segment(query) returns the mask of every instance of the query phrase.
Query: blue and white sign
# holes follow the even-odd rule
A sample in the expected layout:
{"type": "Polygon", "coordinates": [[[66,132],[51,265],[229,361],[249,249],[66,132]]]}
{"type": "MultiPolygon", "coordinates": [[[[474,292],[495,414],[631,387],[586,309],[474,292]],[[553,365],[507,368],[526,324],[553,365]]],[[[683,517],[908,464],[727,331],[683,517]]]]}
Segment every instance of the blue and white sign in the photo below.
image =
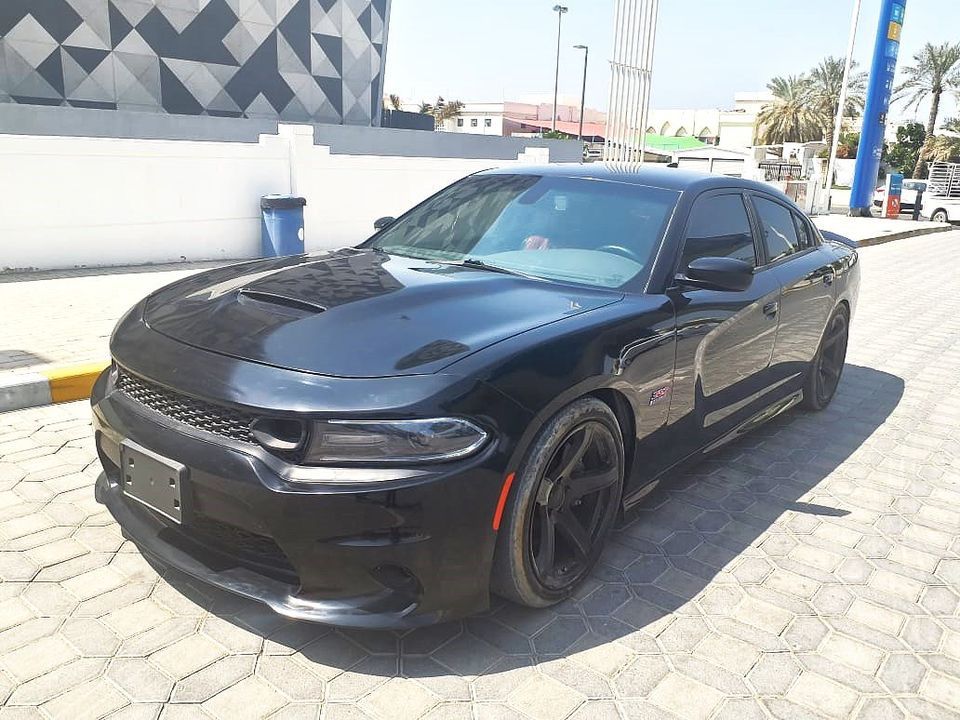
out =
{"type": "Polygon", "coordinates": [[[863,124],[851,192],[850,215],[869,216],[883,148],[885,126],[892,93],[905,9],[906,0],[882,0],[882,4],[870,73],[869,83],[863,118],[863,124]]]}

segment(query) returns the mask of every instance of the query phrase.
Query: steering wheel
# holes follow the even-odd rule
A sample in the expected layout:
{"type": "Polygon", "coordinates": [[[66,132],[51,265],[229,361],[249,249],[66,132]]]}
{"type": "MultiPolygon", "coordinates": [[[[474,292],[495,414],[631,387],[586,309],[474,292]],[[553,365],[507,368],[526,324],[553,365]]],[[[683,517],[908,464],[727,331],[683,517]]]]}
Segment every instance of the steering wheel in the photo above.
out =
{"type": "Polygon", "coordinates": [[[637,262],[642,262],[641,258],[631,249],[621,245],[609,244],[596,248],[597,251],[609,253],[622,256],[637,262]]]}

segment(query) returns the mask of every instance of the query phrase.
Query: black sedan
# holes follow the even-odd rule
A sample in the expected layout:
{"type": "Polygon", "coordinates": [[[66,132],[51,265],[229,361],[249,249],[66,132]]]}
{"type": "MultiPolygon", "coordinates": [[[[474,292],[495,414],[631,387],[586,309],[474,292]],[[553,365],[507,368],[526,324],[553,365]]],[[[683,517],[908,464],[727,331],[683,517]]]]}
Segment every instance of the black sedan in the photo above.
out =
{"type": "Polygon", "coordinates": [[[768,185],[677,170],[558,166],[482,172],[453,184],[397,219],[383,218],[375,235],[356,248],[249,262],[200,273],[155,292],[126,313],[111,339],[112,365],[97,382],[92,398],[96,443],[105,472],[96,483],[96,495],[147,556],[295,618],[368,628],[413,626],[455,618],[487,608],[491,592],[528,606],[545,606],[565,599],[592,569],[613,522],[680,464],[713,450],[797,404],[814,411],[828,405],[840,380],[860,280],[856,250],[826,240],[793,203],[768,185]]]}

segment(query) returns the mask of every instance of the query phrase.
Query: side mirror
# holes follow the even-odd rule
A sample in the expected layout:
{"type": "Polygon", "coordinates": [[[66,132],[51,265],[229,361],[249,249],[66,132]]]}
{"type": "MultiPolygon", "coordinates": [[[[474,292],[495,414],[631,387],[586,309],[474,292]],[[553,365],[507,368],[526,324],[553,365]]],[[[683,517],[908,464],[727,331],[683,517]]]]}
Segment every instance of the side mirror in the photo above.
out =
{"type": "Polygon", "coordinates": [[[747,289],[751,284],[753,277],[753,267],[747,262],[739,259],[727,257],[702,257],[694,260],[688,265],[685,275],[678,276],[678,281],[684,284],[706,289],[738,292],[747,289]]]}
{"type": "Polygon", "coordinates": [[[385,216],[378,219],[374,222],[374,227],[377,232],[385,228],[394,223],[396,218],[389,216],[385,216]]]}

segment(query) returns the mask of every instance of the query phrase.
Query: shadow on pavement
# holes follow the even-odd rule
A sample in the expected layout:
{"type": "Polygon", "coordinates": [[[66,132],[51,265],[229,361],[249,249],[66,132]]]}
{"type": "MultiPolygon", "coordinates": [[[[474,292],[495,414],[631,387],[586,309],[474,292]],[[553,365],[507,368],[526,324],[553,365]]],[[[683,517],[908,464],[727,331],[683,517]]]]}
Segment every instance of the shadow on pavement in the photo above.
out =
{"type": "Polygon", "coordinates": [[[0,348],[0,371],[11,370],[19,368],[45,364],[49,362],[49,358],[26,350],[16,349],[4,349],[0,348]]]}
{"type": "MultiPolygon", "coordinates": [[[[699,464],[670,476],[620,523],[612,535],[600,563],[571,599],[548,609],[528,609],[494,598],[488,612],[464,620],[410,631],[355,631],[286,620],[262,605],[219,591],[172,570],[163,572],[166,580],[190,599],[232,625],[266,638],[266,652],[287,653],[297,650],[314,663],[362,674],[416,677],[497,673],[532,663],[560,658],[617,640],[635,653],[660,653],[654,637],[662,627],[660,621],[672,613],[699,617],[705,609],[690,604],[718,575],[725,574],[709,603],[725,603],[724,593],[736,592],[738,583],[758,583],[771,570],[766,556],[777,557],[778,565],[819,582],[842,582],[839,578],[787,558],[789,533],[808,534],[825,518],[838,518],[850,514],[841,501],[825,494],[813,500],[800,500],[860,448],[898,405],[905,386],[901,378],[866,367],[847,365],[834,403],[821,413],[792,410],[699,464]],[[765,549],[740,563],[732,576],[726,568],[776,523],[779,527],[764,540],[765,549]]],[[[783,594],[783,603],[801,605],[802,599],[783,594]]]]}

